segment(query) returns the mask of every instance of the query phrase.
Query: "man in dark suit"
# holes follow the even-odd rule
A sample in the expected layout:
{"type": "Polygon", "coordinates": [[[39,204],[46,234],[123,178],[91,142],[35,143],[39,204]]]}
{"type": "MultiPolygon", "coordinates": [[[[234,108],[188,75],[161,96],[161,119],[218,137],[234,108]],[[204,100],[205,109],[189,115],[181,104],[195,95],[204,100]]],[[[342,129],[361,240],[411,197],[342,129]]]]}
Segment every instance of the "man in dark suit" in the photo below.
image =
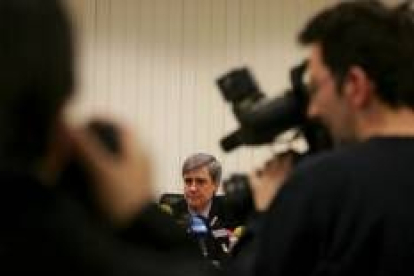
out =
{"type": "Polygon", "coordinates": [[[241,224],[235,217],[225,203],[224,198],[216,195],[221,179],[222,170],[221,165],[215,157],[211,155],[203,153],[197,153],[187,158],[183,164],[182,173],[184,184],[184,199],[180,201],[172,206],[174,216],[178,223],[186,229],[189,234],[195,238],[198,242],[203,255],[217,264],[228,258],[231,236],[231,232],[241,224]]]}

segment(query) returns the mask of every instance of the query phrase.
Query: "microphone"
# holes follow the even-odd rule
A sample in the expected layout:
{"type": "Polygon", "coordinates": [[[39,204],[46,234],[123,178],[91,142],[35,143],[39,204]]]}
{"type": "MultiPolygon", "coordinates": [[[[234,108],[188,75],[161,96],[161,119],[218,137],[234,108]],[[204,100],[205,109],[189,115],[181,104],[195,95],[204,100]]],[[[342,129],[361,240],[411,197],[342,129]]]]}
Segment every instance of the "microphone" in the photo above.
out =
{"type": "Polygon", "coordinates": [[[209,230],[204,220],[204,219],[199,216],[191,216],[190,221],[190,230],[197,240],[203,256],[208,257],[207,241],[206,240],[209,230]]]}

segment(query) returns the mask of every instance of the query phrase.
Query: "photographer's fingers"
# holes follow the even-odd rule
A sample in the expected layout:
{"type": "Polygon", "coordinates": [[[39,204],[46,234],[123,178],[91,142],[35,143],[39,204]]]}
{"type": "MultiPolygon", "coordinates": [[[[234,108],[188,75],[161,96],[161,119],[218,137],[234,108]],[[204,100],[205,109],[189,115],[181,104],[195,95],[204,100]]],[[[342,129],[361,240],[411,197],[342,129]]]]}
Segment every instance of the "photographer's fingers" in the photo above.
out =
{"type": "Polygon", "coordinates": [[[275,191],[276,190],[274,186],[274,182],[272,186],[267,183],[262,183],[265,181],[262,177],[262,173],[261,171],[257,171],[252,173],[251,173],[249,177],[249,181],[251,186],[255,208],[257,211],[262,212],[267,210],[274,197],[275,191]]]}
{"type": "Polygon", "coordinates": [[[136,152],[133,136],[126,128],[117,125],[117,136],[119,140],[120,154],[114,154],[107,150],[94,134],[88,131],[74,130],[72,134],[73,138],[73,143],[77,152],[85,163],[85,167],[94,179],[97,199],[102,210],[116,226],[122,227],[127,224],[133,219],[152,198],[151,173],[149,158],[142,151],[136,152]]]}
{"type": "MultiPolygon", "coordinates": [[[[109,166],[113,166],[115,163],[124,162],[135,158],[138,152],[137,148],[138,148],[131,131],[121,124],[109,123],[109,120],[95,119],[94,122],[104,122],[111,125],[112,127],[116,129],[117,140],[118,140],[119,151],[115,154],[106,148],[103,141],[100,140],[97,136],[98,134],[89,129],[72,129],[71,133],[73,144],[78,155],[91,167],[99,171],[104,170],[109,166]]],[[[138,153],[142,153],[141,149],[138,153]]]]}
{"type": "Polygon", "coordinates": [[[141,154],[143,150],[139,148],[139,144],[132,133],[131,130],[123,126],[117,126],[118,136],[120,144],[120,153],[122,157],[129,160],[134,158],[137,154],[141,154]]]}
{"type": "Polygon", "coordinates": [[[93,172],[106,170],[110,165],[111,155],[102,145],[102,144],[94,134],[84,129],[71,129],[70,134],[71,138],[73,147],[76,153],[81,159],[82,162],[86,164],[86,167],[93,171],[93,172]]]}

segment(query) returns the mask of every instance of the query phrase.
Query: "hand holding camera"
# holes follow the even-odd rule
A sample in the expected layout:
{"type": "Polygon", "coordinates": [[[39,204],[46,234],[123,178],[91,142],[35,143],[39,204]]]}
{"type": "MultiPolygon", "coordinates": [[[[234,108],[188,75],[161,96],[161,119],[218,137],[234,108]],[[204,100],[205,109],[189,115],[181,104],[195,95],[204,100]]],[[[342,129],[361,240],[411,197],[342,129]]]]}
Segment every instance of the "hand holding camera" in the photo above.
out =
{"type": "MultiPolygon", "coordinates": [[[[142,149],[138,148],[134,142],[132,134],[125,128],[118,125],[116,126],[106,123],[107,129],[98,135],[89,129],[84,129],[72,130],[71,133],[75,153],[81,162],[91,180],[92,188],[98,207],[102,213],[108,217],[114,225],[119,227],[126,226],[134,217],[138,213],[149,203],[152,198],[151,181],[151,171],[148,158],[142,149]],[[110,149],[107,142],[103,145],[102,138],[104,132],[108,135],[112,126],[113,138],[118,139],[118,151],[114,153],[114,148],[110,149]]],[[[113,142],[113,147],[117,144],[113,142]]]]}
{"type": "Polygon", "coordinates": [[[261,168],[252,173],[249,178],[250,185],[252,192],[255,209],[260,212],[266,211],[282,186],[283,186],[287,177],[290,173],[294,165],[294,161],[298,154],[292,151],[289,151],[278,155],[266,162],[266,164],[261,168]]]}

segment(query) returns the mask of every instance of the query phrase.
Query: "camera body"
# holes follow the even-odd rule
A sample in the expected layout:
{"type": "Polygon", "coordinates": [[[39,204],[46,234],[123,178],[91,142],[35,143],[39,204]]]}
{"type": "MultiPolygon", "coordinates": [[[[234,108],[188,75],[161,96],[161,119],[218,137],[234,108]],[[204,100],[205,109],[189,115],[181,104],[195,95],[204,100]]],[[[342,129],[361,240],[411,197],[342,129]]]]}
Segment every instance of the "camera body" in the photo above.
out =
{"type": "MultiPolygon", "coordinates": [[[[307,155],[332,147],[332,140],[327,130],[318,122],[309,120],[306,115],[309,101],[307,86],[304,81],[304,77],[307,66],[307,61],[302,62],[290,71],[291,88],[286,90],[281,97],[270,99],[266,98],[253,76],[247,68],[241,68],[233,70],[218,79],[217,84],[224,99],[232,105],[233,112],[240,125],[239,129],[224,137],[220,143],[224,151],[229,152],[242,145],[257,145],[268,144],[274,141],[275,137],[292,128],[298,128],[308,145],[307,155]]],[[[223,182],[223,187],[229,204],[244,215],[253,210],[253,202],[248,177],[242,174],[235,174],[223,182]]],[[[303,156],[299,154],[294,162],[299,161],[303,156]]]]}
{"type": "MultiPolygon", "coordinates": [[[[99,212],[97,206],[95,194],[93,187],[94,181],[87,171],[84,164],[81,161],[79,157],[72,155],[67,164],[60,174],[57,182],[60,189],[70,197],[80,203],[88,212],[94,216],[99,217],[99,212]]],[[[120,154],[120,146],[119,135],[116,126],[104,121],[96,120],[91,122],[86,126],[86,131],[90,131],[93,135],[95,135],[102,144],[111,154],[116,155],[120,154]]]]}
{"type": "Polygon", "coordinates": [[[218,79],[217,83],[222,95],[226,101],[231,103],[236,118],[240,124],[240,128],[221,140],[221,146],[226,151],[230,151],[241,145],[257,145],[271,143],[276,136],[287,130],[304,124],[306,120],[306,108],[308,100],[306,86],[302,80],[306,67],[306,62],[303,63],[292,69],[290,75],[292,88],[287,90],[282,97],[271,99],[266,98],[264,94],[260,89],[252,75],[247,68],[242,68],[231,71],[218,79]]]}

